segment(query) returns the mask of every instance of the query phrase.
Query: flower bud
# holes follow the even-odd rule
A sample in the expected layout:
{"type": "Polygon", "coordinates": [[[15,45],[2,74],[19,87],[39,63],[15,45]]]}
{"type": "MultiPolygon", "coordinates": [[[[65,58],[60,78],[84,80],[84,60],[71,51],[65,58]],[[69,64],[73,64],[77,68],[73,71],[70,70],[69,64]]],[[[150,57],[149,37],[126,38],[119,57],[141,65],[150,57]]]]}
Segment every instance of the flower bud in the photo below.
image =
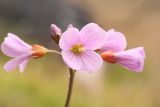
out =
{"type": "Polygon", "coordinates": [[[55,25],[56,24],[51,24],[51,36],[54,41],[58,44],[59,42],[60,37],[62,33],[60,28],[55,25]]]}
{"type": "Polygon", "coordinates": [[[68,27],[69,28],[73,27],[73,25],[71,24],[69,24],[68,27]]]}
{"type": "Polygon", "coordinates": [[[60,36],[61,34],[61,29],[54,24],[51,24],[51,33],[53,36],[58,35],[60,36]]]}

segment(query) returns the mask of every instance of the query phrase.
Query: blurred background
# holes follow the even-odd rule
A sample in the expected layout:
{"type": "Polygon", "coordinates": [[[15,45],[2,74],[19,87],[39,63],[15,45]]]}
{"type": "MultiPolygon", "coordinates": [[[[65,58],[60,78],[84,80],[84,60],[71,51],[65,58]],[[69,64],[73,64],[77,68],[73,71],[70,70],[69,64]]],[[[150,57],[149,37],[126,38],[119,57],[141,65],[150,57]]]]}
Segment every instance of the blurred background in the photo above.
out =
{"type": "MultiPolygon", "coordinates": [[[[141,46],[145,46],[146,57],[145,61],[144,72],[140,73],[135,73],[124,69],[117,64],[110,64],[104,63],[102,69],[95,73],[85,73],[77,72],[75,81],[73,94],[71,103],[71,107],[160,107],[160,73],[159,69],[160,65],[160,47],[159,49],[160,41],[160,0],[86,0],[0,0],[0,44],[9,31],[17,35],[28,43],[33,44],[40,44],[52,49],[60,50],[50,37],[50,24],[54,23],[64,30],[65,30],[68,24],[72,24],[79,28],[90,22],[94,22],[98,24],[106,30],[113,28],[125,34],[128,44],[127,49],[141,46]]],[[[50,54],[42,58],[30,61],[30,62],[23,74],[19,73],[18,69],[9,73],[4,71],[3,66],[10,58],[9,58],[0,52],[0,107],[63,107],[67,93],[68,77],[68,70],[59,55],[50,54]]]]}

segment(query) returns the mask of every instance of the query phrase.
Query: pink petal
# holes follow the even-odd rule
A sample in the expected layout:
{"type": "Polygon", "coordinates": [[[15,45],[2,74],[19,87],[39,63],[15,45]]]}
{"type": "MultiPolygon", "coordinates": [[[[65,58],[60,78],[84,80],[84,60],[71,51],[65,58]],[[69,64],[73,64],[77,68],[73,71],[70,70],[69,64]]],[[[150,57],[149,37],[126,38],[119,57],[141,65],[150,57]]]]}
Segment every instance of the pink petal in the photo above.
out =
{"type": "Polygon", "coordinates": [[[16,57],[21,55],[24,54],[32,52],[31,51],[31,46],[26,43],[19,38],[15,35],[10,33],[9,32],[7,37],[6,37],[1,45],[1,48],[2,52],[8,56],[12,57],[16,57]]]}
{"type": "Polygon", "coordinates": [[[10,38],[20,44],[24,46],[25,47],[31,48],[32,47],[28,44],[24,42],[24,41],[14,34],[10,33],[8,33],[8,38],[10,38]]]}
{"type": "Polygon", "coordinates": [[[25,69],[27,64],[28,64],[29,59],[24,60],[22,63],[19,64],[19,69],[22,74],[24,70],[25,69]]]}
{"type": "Polygon", "coordinates": [[[64,50],[61,52],[62,56],[62,57],[67,66],[68,66],[73,69],[78,70],[81,68],[82,64],[81,56],[79,55],[77,55],[73,53],[69,50],[64,50]]]}
{"type": "Polygon", "coordinates": [[[103,61],[100,55],[93,51],[88,51],[90,50],[86,51],[82,54],[81,59],[82,57],[82,62],[83,62],[81,67],[80,70],[80,71],[84,71],[93,72],[98,70],[102,65],[103,61]]]}
{"type": "Polygon", "coordinates": [[[117,62],[125,68],[132,71],[139,72],[143,71],[144,61],[145,56],[144,49],[143,47],[141,47],[132,49],[122,52],[120,52],[116,53],[117,58],[117,62]]]}
{"type": "Polygon", "coordinates": [[[86,49],[93,50],[95,50],[103,46],[106,40],[105,31],[96,24],[94,23],[90,23],[88,24],[82,28],[80,32],[81,34],[80,39],[81,37],[81,41],[86,49]]]}
{"type": "Polygon", "coordinates": [[[21,56],[20,56],[12,59],[5,64],[4,69],[7,71],[11,71],[15,69],[15,68],[26,60],[28,60],[30,58],[30,54],[26,54],[21,56]]]}
{"type": "Polygon", "coordinates": [[[70,50],[71,48],[74,44],[78,44],[80,39],[79,37],[80,35],[79,30],[73,27],[68,28],[64,33],[63,33],[59,42],[59,45],[61,49],[66,50],[70,50]]]}
{"type": "Polygon", "coordinates": [[[123,51],[126,47],[126,43],[127,45],[125,37],[121,32],[116,32],[112,29],[110,30],[107,32],[106,31],[106,36],[107,38],[104,45],[102,46],[100,50],[103,52],[106,51],[111,50],[116,52],[123,51]]]}

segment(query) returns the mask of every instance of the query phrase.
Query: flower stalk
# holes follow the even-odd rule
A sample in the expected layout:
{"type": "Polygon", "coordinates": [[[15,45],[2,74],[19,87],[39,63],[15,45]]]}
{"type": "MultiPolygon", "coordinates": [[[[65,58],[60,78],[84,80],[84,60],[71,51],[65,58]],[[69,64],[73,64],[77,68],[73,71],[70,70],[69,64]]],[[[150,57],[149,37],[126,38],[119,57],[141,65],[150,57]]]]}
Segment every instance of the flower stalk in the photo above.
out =
{"type": "Polygon", "coordinates": [[[55,53],[56,54],[60,55],[62,54],[58,51],[54,50],[48,50],[47,52],[55,53]]]}
{"type": "Polygon", "coordinates": [[[76,71],[70,68],[69,69],[69,74],[70,72],[69,80],[69,84],[67,96],[66,100],[65,107],[69,107],[72,94],[73,86],[75,73],[76,71]]]}

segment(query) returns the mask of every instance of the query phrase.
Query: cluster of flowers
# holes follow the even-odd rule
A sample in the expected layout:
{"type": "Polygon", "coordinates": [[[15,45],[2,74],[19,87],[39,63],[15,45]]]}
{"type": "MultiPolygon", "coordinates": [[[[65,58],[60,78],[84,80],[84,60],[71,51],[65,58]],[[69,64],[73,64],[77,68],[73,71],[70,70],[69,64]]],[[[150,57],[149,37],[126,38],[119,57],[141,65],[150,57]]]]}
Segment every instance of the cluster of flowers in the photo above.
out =
{"type": "MultiPolygon", "coordinates": [[[[111,63],[117,63],[124,67],[125,68],[132,71],[139,72],[143,71],[144,61],[145,56],[144,49],[143,47],[138,47],[133,49],[125,50],[127,44],[124,35],[120,32],[118,32],[113,29],[112,29],[108,31],[103,30],[101,27],[94,23],[90,23],[86,25],[80,30],[79,30],[71,25],[69,25],[66,31],[62,33],[61,29],[56,26],[57,25],[52,24],[51,27],[51,33],[53,38],[62,50],[60,53],[66,65],[74,70],[81,71],[93,72],[98,70],[102,65],[103,61],[105,61],[111,63]]],[[[7,37],[6,37],[1,45],[1,49],[4,54],[8,56],[14,58],[5,64],[4,69],[7,71],[11,71],[17,67],[18,66],[21,72],[23,72],[29,60],[32,59],[38,58],[43,56],[47,53],[53,51],[39,45],[30,45],[21,40],[20,38],[15,35],[9,32],[7,37]]]]}

